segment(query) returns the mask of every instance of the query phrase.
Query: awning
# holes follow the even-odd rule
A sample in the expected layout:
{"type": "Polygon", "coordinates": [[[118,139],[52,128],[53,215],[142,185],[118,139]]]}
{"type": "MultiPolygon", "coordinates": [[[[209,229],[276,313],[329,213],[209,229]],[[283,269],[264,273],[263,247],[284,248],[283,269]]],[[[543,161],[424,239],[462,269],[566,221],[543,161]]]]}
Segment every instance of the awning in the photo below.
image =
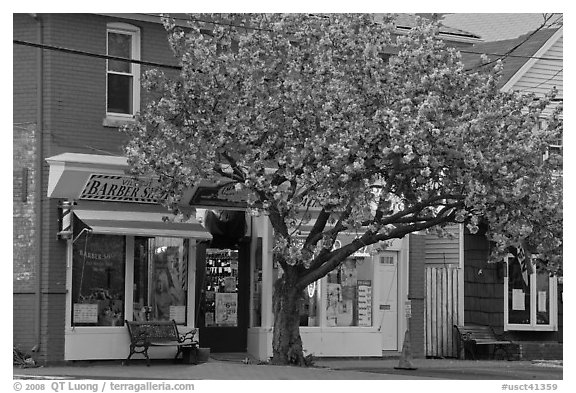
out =
{"type": "Polygon", "coordinates": [[[206,239],[212,239],[211,235],[199,222],[192,218],[185,222],[173,221],[163,221],[163,217],[170,217],[169,213],[158,206],[149,206],[145,209],[126,211],[127,204],[104,203],[94,204],[84,203],[73,208],[74,215],[95,233],[142,236],[161,236],[206,239]]]}

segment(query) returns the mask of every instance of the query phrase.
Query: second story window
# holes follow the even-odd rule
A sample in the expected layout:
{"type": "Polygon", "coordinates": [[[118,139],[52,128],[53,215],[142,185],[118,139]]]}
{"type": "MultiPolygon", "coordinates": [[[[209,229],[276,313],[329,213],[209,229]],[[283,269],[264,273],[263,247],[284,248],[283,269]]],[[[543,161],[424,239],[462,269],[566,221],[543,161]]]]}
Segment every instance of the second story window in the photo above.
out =
{"type": "MultiPolygon", "coordinates": [[[[116,60],[110,60],[107,60],[107,85],[106,112],[107,118],[115,118],[120,120],[132,118],[139,109],[140,103],[140,65],[126,61],[116,60]]],[[[109,23],[107,29],[107,55],[112,56],[136,60],[140,60],[140,30],[134,26],[122,23],[109,23]]]]}

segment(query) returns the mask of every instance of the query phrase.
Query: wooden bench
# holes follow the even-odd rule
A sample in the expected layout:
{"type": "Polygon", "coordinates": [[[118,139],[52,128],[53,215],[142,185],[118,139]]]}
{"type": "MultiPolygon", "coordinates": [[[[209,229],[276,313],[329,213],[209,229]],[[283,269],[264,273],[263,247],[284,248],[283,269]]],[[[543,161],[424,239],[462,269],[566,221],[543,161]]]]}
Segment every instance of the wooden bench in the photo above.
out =
{"type": "Polygon", "coordinates": [[[131,357],[136,353],[143,354],[147,361],[147,366],[150,366],[150,359],[148,355],[148,348],[154,346],[164,347],[167,346],[177,346],[176,360],[182,352],[183,357],[187,351],[189,356],[191,351],[197,350],[198,342],[193,340],[197,329],[193,329],[183,334],[179,333],[176,323],[173,319],[172,321],[126,321],[126,323],[130,337],[130,353],[125,363],[128,365],[131,357]]]}
{"type": "Polygon", "coordinates": [[[507,339],[502,335],[498,335],[491,326],[473,325],[458,326],[454,325],[459,337],[458,353],[460,358],[462,358],[461,354],[464,354],[463,358],[466,359],[466,353],[470,354],[475,361],[478,346],[492,346],[491,358],[494,359],[496,352],[500,350],[505,352],[507,359],[510,360],[511,356],[510,348],[515,345],[513,342],[507,339]]]}

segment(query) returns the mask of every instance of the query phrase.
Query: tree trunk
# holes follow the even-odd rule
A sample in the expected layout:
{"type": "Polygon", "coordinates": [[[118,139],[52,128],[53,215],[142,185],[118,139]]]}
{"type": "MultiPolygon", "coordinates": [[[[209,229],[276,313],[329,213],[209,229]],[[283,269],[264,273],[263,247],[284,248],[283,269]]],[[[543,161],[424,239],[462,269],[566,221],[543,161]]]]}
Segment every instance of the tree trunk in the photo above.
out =
{"type": "Polygon", "coordinates": [[[288,364],[300,366],[305,366],[302,343],[299,330],[299,307],[300,291],[295,288],[295,284],[297,277],[296,273],[292,268],[285,272],[281,278],[276,281],[274,288],[273,303],[274,319],[273,342],[273,356],[270,363],[277,364],[288,364]]]}

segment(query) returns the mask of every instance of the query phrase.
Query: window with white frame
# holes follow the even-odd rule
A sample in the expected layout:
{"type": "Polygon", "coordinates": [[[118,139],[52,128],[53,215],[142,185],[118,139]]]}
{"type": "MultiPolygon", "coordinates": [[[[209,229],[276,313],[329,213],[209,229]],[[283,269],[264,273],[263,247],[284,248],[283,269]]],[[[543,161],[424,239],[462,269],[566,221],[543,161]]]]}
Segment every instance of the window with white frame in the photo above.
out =
{"type": "Polygon", "coordinates": [[[505,320],[505,330],[545,330],[552,331],[557,330],[557,277],[552,275],[544,268],[545,264],[534,255],[530,257],[520,252],[516,255],[509,254],[506,259],[506,274],[504,282],[505,320]]]}
{"type": "MultiPolygon", "coordinates": [[[[107,59],[107,66],[106,112],[107,118],[122,120],[128,120],[133,118],[140,108],[140,65],[129,61],[107,59]]],[[[115,57],[136,60],[140,60],[140,32],[139,28],[128,24],[120,23],[109,23],[107,26],[107,55],[115,57]]]]}

